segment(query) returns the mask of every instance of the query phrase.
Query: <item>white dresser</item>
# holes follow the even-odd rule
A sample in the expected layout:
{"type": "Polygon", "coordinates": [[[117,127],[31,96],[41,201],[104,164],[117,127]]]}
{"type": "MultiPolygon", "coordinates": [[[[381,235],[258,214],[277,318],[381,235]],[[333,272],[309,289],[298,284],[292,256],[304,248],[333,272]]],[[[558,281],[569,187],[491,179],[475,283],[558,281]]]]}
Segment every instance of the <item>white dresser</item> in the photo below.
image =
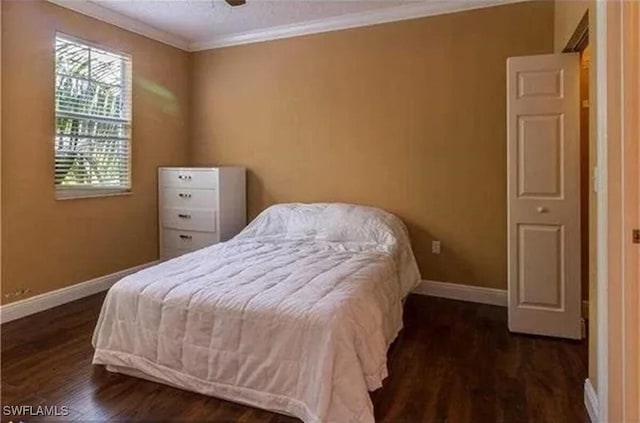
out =
{"type": "Polygon", "coordinates": [[[158,181],[159,197],[159,228],[160,258],[167,259],[223,241],[229,240],[246,226],[246,173],[243,167],[226,166],[224,167],[197,167],[193,168],[179,167],[159,167],[158,181]]]}

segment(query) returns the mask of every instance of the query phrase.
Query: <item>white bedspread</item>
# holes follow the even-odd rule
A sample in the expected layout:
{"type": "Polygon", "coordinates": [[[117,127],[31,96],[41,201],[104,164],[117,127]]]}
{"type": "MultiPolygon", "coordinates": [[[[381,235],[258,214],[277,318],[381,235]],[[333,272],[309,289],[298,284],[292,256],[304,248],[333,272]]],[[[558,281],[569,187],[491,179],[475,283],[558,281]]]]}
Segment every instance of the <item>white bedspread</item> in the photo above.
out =
{"type": "Polygon", "coordinates": [[[133,371],[178,387],[295,416],[306,422],[374,422],[373,409],[368,392],[379,388],[387,374],[386,361],[387,348],[402,327],[402,300],[420,280],[405,227],[395,216],[377,209],[339,204],[288,204],[270,207],[234,239],[163,263],[124,278],[111,288],[105,300],[93,338],[95,350],[94,363],[133,371]]]}

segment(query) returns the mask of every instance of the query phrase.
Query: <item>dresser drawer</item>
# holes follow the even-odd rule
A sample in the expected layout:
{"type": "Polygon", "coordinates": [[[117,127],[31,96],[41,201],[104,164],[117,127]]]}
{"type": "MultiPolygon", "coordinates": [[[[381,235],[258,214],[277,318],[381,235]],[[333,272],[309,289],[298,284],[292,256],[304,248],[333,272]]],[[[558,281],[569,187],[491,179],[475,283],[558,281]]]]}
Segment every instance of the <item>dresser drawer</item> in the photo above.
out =
{"type": "Polygon", "coordinates": [[[165,187],[186,188],[217,188],[218,182],[218,172],[216,169],[208,170],[191,170],[169,169],[162,169],[160,174],[161,176],[161,186],[165,187]]]}
{"type": "Polygon", "coordinates": [[[162,214],[162,224],[165,228],[169,228],[181,230],[212,232],[216,232],[216,210],[198,209],[168,207],[164,207],[162,214]]]}
{"type": "Polygon", "coordinates": [[[166,207],[191,208],[196,208],[217,209],[217,190],[213,189],[200,189],[178,188],[172,188],[166,187],[162,189],[162,204],[166,207]]]}
{"type": "Polygon", "coordinates": [[[211,232],[204,232],[184,231],[172,229],[163,229],[163,249],[169,249],[188,250],[190,251],[197,250],[216,243],[218,239],[218,234],[211,232]]]}

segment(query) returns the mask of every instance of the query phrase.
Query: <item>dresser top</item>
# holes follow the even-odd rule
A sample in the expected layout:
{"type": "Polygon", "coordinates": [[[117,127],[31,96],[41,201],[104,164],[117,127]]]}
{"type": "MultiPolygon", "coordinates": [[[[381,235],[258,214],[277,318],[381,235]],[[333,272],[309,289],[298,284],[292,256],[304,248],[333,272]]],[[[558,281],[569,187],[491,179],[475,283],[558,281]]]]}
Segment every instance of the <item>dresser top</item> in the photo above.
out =
{"type": "Polygon", "coordinates": [[[242,166],[236,166],[226,165],[224,166],[191,166],[183,167],[175,166],[159,167],[160,170],[177,170],[192,171],[204,170],[227,169],[246,169],[242,166]]]}

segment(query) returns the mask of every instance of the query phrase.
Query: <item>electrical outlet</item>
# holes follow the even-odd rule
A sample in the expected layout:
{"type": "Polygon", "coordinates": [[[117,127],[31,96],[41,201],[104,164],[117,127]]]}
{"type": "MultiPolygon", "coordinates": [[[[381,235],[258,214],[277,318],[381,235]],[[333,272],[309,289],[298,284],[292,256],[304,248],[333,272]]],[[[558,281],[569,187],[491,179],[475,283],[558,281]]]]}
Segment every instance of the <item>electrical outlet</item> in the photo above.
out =
{"type": "Polygon", "coordinates": [[[437,240],[433,240],[435,241],[432,241],[432,253],[435,254],[440,254],[441,252],[441,241],[437,240]]]}

